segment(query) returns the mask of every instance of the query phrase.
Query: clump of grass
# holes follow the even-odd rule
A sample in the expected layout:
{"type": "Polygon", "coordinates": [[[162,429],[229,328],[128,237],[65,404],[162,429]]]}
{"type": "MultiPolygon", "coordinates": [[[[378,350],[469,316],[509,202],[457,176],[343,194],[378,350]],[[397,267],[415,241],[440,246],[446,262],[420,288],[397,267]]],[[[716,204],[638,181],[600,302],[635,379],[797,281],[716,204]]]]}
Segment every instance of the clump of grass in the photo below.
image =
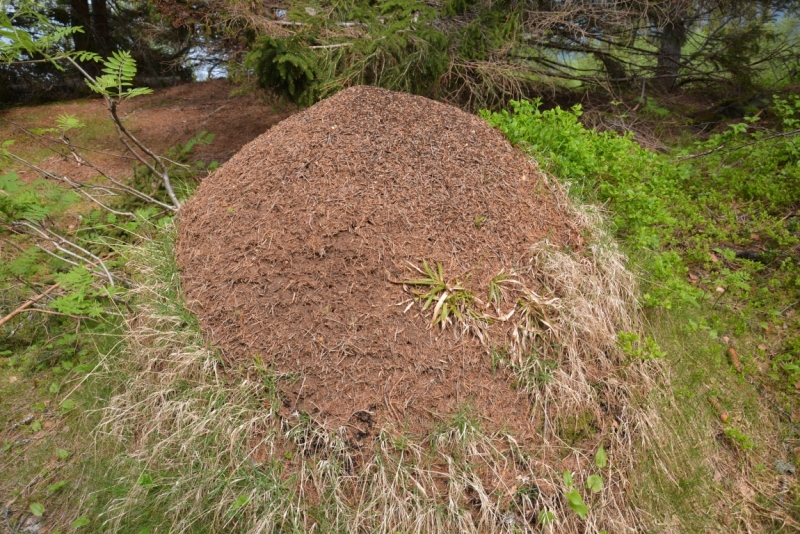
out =
{"type": "Polygon", "coordinates": [[[471,332],[482,340],[487,341],[484,332],[489,318],[475,308],[474,303],[482,303],[479,299],[463,286],[459,280],[447,281],[441,263],[436,263],[435,269],[428,264],[427,260],[423,259],[422,268],[409,263],[411,267],[420,273],[424,277],[402,281],[403,286],[422,287],[427,289],[420,291],[411,291],[414,300],[420,303],[423,311],[427,310],[434,302],[431,324],[440,326],[443,331],[446,326],[451,324],[460,326],[464,333],[471,332]]]}
{"type": "Polygon", "coordinates": [[[474,299],[473,295],[463,287],[459,281],[450,282],[446,281],[441,263],[436,263],[436,269],[431,268],[425,259],[422,268],[409,264],[425,277],[403,281],[404,285],[428,287],[427,291],[415,294],[415,298],[422,303],[422,310],[428,309],[432,303],[436,303],[433,309],[433,316],[432,325],[440,324],[443,329],[451,320],[451,315],[460,321],[464,321],[464,317],[467,309],[474,299]]]}

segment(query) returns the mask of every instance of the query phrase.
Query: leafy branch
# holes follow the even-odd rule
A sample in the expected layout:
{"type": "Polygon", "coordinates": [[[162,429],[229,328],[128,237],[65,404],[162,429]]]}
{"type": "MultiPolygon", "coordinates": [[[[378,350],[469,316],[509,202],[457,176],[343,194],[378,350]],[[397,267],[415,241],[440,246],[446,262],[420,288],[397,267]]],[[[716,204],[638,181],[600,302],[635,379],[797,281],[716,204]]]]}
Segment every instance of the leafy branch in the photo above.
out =
{"type": "Polygon", "coordinates": [[[83,69],[73,57],[69,56],[63,57],[69,62],[83,75],[90,88],[103,96],[120,140],[133,155],[155,175],[159,177],[163,184],[172,203],[169,209],[176,212],[180,207],[180,203],[174,192],[169,175],[169,169],[164,159],[156,154],[137,139],[124,125],[118,115],[117,109],[121,100],[153,92],[148,88],[130,88],[136,71],[136,63],[127,51],[113,53],[104,63],[104,75],[95,78],[83,69]],[[112,93],[112,88],[117,90],[112,93]]]}
{"type": "Polygon", "coordinates": [[[148,88],[134,88],[133,83],[137,70],[135,61],[128,51],[116,51],[104,61],[97,53],[69,50],[64,43],[66,37],[84,30],[79,27],[58,27],[42,13],[41,6],[32,1],[28,0],[19,3],[10,17],[4,10],[0,15],[0,63],[12,64],[19,63],[21,57],[28,57],[21,62],[48,62],[63,71],[62,61],[68,63],[80,73],[91,90],[103,96],[120,140],[136,159],[160,179],[171,202],[166,208],[176,212],[180,207],[180,202],[174,192],[167,163],[163,158],[147,147],[128,130],[119,118],[117,108],[121,101],[153,92],[148,88]],[[102,75],[95,77],[88,73],[79,63],[103,62],[102,75]],[[28,18],[34,21],[33,30],[24,31],[14,26],[14,21],[19,18],[28,18]]]}

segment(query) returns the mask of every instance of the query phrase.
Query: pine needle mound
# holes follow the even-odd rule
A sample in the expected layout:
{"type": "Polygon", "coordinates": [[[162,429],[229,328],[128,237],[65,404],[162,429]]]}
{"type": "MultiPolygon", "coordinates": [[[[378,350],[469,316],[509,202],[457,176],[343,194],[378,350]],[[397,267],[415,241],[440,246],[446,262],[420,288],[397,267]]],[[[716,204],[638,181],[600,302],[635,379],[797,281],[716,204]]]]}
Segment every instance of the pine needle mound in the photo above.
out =
{"type": "MultiPolygon", "coordinates": [[[[498,342],[510,334],[500,320],[515,303],[505,292],[538,291],[506,277],[531,269],[531,251],[545,243],[556,250],[581,251],[581,226],[546,185],[534,163],[509,145],[506,139],[475,116],[424,98],[375,88],[357,87],[344,91],[285,121],[244,148],[203,185],[182,213],[178,254],[186,294],[212,338],[230,360],[262,359],[281,373],[296,373],[303,378],[296,390],[284,392],[292,409],[307,411],[320,421],[342,426],[359,414],[380,414],[378,419],[422,425],[467,403],[491,425],[510,424],[524,431],[530,408],[510,386],[507,374],[497,373],[485,351],[486,340],[498,342]],[[407,308],[416,285],[401,283],[425,279],[425,264],[450,287],[450,295],[463,294],[471,308],[450,312],[452,334],[430,326],[432,306],[407,308]],[[493,279],[499,287],[495,313],[487,312],[493,279]],[[472,328],[478,336],[458,335],[472,328]]],[[[547,324],[546,315],[525,318],[519,317],[547,324]]]]}
{"type": "MultiPolygon", "coordinates": [[[[334,449],[346,470],[362,465],[352,488],[330,479],[345,502],[367,492],[390,436],[416,436],[420,462],[424,463],[423,444],[479,467],[470,475],[455,463],[446,492],[436,478],[443,467],[415,468],[425,499],[389,510],[378,502],[360,503],[372,512],[353,517],[395,517],[383,525],[405,525],[442,498],[452,503],[480,498],[469,516],[454,514],[463,531],[491,531],[511,518],[534,526],[543,510],[557,511],[566,533],[583,528],[563,500],[562,470],[574,471],[577,488],[598,471],[593,458],[600,445],[611,451],[606,490],[594,497],[595,525],[624,532],[637,521],[624,502],[640,418],[629,399],[647,380],[641,364],[617,348],[620,331],[636,340],[634,284],[621,256],[590,213],[574,208],[557,185],[480,118],[428,99],[375,88],[354,86],[282,122],[245,147],[206,181],[181,211],[177,255],[188,304],[231,369],[260,369],[278,389],[264,410],[278,417],[284,430],[304,425],[303,439],[285,430],[308,455],[334,449]]],[[[251,458],[269,458],[276,447],[253,435],[251,458]]]]}
{"type": "Polygon", "coordinates": [[[408,265],[439,264],[447,281],[459,280],[465,291],[485,300],[491,279],[526,261],[531,246],[546,238],[558,246],[578,247],[581,237],[545,186],[535,165],[480,119],[429,99],[374,88],[358,87],[343,92],[287,120],[247,146],[204,184],[182,214],[178,253],[187,297],[194,302],[204,327],[232,361],[260,357],[278,371],[303,376],[295,391],[284,391],[292,408],[307,411],[319,420],[339,427],[360,414],[419,425],[468,403],[491,422],[509,423],[509,415],[526,422],[529,408],[502,377],[497,377],[479,341],[429,327],[431,316],[414,307],[405,312],[410,296],[398,282],[422,277],[408,265]]]}

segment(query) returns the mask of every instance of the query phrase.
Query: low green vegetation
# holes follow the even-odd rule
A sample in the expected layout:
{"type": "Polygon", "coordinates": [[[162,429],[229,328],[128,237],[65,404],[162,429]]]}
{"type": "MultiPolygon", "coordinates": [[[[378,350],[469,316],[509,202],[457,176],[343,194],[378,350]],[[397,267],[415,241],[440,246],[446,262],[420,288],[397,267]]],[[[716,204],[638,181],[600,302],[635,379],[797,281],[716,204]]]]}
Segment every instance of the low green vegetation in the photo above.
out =
{"type": "MultiPolygon", "coordinates": [[[[127,270],[126,250],[160,232],[173,213],[171,184],[184,198],[212,165],[189,163],[192,147],[214,139],[204,132],[187,143],[170,149],[165,160],[140,158],[132,176],[112,176],[92,163],[92,136],[107,137],[115,126],[124,131],[124,124],[114,115],[120,101],[148,92],[130,87],[137,65],[127,53],[116,53],[102,62],[106,74],[96,78],[86,77],[93,90],[105,98],[112,116],[106,119],[106,134],[93,126],[83,135],[86,125],[77,116],[62,114],[41,128],[23,130],[26,142],[17,144],[10,138],[0,144],[0,204],[0,280],[3,336],[0,342],[0,421],[5,439],[0,440],[0,490],[2,530],[40,529],[44,526],[53,531],[103,530],[96,516],[121,490],[118,469],[108,472],[117,449],[97,436],[101,413],[121,379],[110,366],[110,360],[124,351],[130,311],[136,307],[127,270]],[[79,180],[41,168],[42,146],[59,158],[72,158],[96,172],[92,178],[79,180]],[[23,168],[29,174],[21,179],[23,168]],[[166,182],[160,170],[169,176],[166,182]]],[[[96,56],[79,54],[80,58],[99,60],[96,56]]],[[[72,61],[68,53],[60,60],[72,61]]]]}
{"type": "MultiPolygon", "coordinates": [[[[545,170],[560,178],[579,200],[607,205],[609,223],[642,274],[642,303],[649,308],[691,307],[698,314],[686,327],[707,332],[712,339],[753,334],[760,344],[769,342],[771,347],[759,349],[763,360],[772,357],[762,377],[791,397],[798,379],[798,322],[794,315],[800,288],[800,261],[797,256],[800,232],[800,142],[796,131],[800,122],[800,96],[774,99],[770,126],[761,128],[756,117],[728,127],[725,131],[666,155],[640,148],[629,135],[587,130],[579,121],[581,108],[542,110],[537,102],[513,102],[510,112],[484,113],[484,117],[537,159],[545,170]]],[[[631,340],[622,334],[621,342],[629,345],[631,340]]]]}

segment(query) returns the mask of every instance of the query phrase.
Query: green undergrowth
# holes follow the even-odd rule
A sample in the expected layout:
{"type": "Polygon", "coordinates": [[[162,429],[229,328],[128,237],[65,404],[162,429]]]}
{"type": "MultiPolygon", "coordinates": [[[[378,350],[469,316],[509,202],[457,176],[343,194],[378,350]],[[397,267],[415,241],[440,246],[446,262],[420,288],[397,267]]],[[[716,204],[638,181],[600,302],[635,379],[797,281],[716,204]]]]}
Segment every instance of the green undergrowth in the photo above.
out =
{"type": "MultiPolygon", "coordinates": [[[[115,453],[97,441],[96,427],[100,420],[100,411],[120,381],[109,377],[109,362],[124,352],[127,317],[135,306],[129,288],[125,250],[154,234],[170,219],[165,213],[132,197],[118,195],[103,199],[112,209],[132,215],[120,215],[104,210],[55,180],[26,178],[13,171],[0,175],[0,299],[0,316],[5,317],[29,299],[36,299],[27,309],[7,319],[0,337],[0,473],[0,531],[16,532],[26,528],[65,532],[92,530],[100,503],[121,491],[114,480],[107,478],[109,464],[115,453]]],[[[201,174],[214,167],[188,163],[193,146],[212,141],[204,132],[185,145],[176,146],[167,153],[174,164],[172,175],[179,193],[188,197],[201,174]]],[[[0,150],[0,162],[8,170],[13,156],[34,162],[38,152],[27,145],[5,142],[0,150]]],[[[166,199],[165,190],[156,186],[149,172],[136,168],[130,181],[143,183],[154,197],[166,199]]],[[[82,129],[76,117],[61,116],[57,128],[40,128],[34,135],[62,134],[62,124],[75,125],[74,139],[82,129]]]]}
{"type": "Polygon", "coordinates": [[[512,102],[510,111],[481,114],[563,183],[578,201],[605,205],[609,226],[629,255],[631,266],[640,278],[641,303],[649,320],[648,330],[667,366],[669,382],[653,395],[654,411],[651,446],[641,453],[645,468],[636,484],[637,503],[653,515],[651,523],[681,531],[765,529],[782,532],[800,519],[800,487],[784,466],[800,464],[793,450],[799,437],[790,420],[800,398],[800,326],[797,311],[800,292],[800,141],[796,133],[800,120],[800,97],[775,98],[770,108],[772,128],[761,128],[757,118],[750,118],[710,137],[664,155],[640,148],[631,136],[586,129],[580,122],[581,108],[542,110],[538,102],[512,102]],[[729,514],[731,506],[742,513],[729,514]]]}
{"type": "Polygon", "coordinates": [[[505,100],[532,88],[560,84],[519,59],[517,54],[524,56],[530,48],[519,43],[525,12],[521,9],[510,9],[503,3],[481,3],[459,0],[435,4],[414,0],[393,0],[379,3],[356,1],[329,4],[316,2],[293,5],[286,17],[299,25],[289,36],[261,36],[256,40],[247,56],[244,67],[253,71],[262,86],[270,88],[304,107],[353,85],[370,85],[459,102],[471,107],[502,105],[505,100]],[[470,23],[466,23],[466,13],[477,15],[470,23]]]}

